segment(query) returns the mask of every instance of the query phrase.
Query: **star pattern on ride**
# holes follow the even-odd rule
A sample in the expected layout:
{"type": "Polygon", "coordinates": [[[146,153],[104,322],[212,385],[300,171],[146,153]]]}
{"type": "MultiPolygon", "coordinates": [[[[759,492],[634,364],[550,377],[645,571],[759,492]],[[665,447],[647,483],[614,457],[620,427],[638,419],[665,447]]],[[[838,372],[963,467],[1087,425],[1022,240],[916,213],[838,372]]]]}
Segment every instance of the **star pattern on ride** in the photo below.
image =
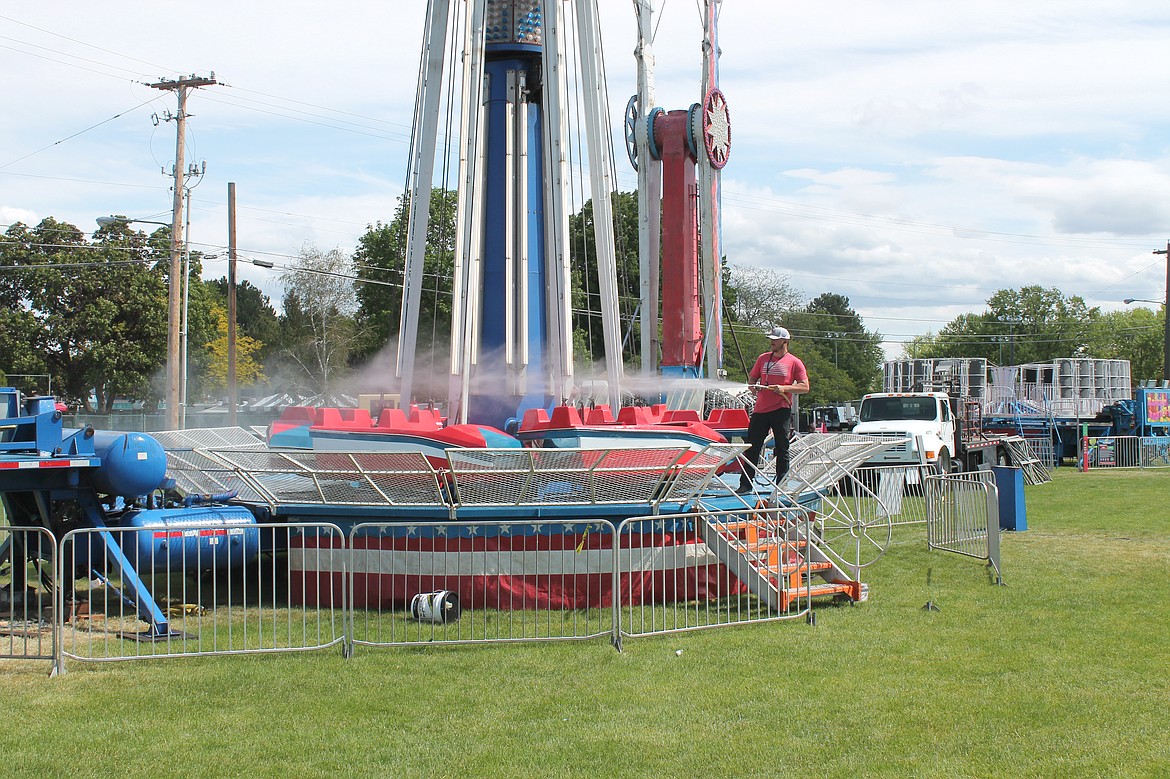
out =
{"type": "Polygon", "coordinates": [[[705,101],[703,121],[704,129],[704,139],[710,164],[719,170],[726,165],[730,154],[731,138],[731,123],[726,99],[720,90],[712,88],[705,101]]]}

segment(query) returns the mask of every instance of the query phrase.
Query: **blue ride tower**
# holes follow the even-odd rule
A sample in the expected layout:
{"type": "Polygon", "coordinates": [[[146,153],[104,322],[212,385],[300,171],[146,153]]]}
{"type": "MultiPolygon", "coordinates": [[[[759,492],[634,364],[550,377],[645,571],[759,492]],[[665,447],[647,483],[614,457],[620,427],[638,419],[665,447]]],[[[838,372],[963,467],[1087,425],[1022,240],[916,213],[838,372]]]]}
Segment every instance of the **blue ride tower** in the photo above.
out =
{"type": "Polygon", "coordinates": [[[483,212],[482,288],[471,292],[479,295],[478,352],[468,399],[468,422],[501,427],[528,407],[547,406],[554,395],[546,378],[548,327],[546,291],[544,204],[544,139],[542,93],[543,18],[540,3],[529,0],[487,0],[484,19],[483,212]]]}
{"type": "Polygon", "coordinates": [[[397,374],[404,403],[411,399],[418,313],[436,143],[440,130],[440,93],[448,75],[461,69],[455,90],[460,109],[458,194],[452,311],[448,420],[503,427],[529,409],[558,403],[573,391],[572,300],[569,263],[570,113],[583,119],[572,131],[586,136],[594,217],[592,249],[598,261],[607,381],[615,396],[622,369],[610,193],[613,189],[601,71],[601,43],[593,6],[582,3],[574,19],[565,18],[570,5],[532,0],[434,0],[425,35],[411,159],[410,236],[407,252],[397,374]],[[566,46],[571,40],[578,48],[580,91],[575,94],[568,89],[566,46]],[[448,23],[462,18],[462,35],[448,35],[448,23]]]}

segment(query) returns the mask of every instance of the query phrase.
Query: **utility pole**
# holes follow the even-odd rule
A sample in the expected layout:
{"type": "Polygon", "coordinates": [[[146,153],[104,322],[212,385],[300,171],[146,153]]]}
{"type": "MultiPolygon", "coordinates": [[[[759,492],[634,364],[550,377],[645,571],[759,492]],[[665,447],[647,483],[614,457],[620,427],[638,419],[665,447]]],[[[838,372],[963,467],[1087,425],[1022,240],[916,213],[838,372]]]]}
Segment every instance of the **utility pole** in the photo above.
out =
{"type": "Polygon", "coordinates": [[[167,428],[172,430],[180,428],[180,394],[181,380],[179,347],[180,343],[180,332],[181,262],[183,243],[183,233],[184,177],[186,173],[184,163],[187,95],[190,89],[217,84],[213,74],[208,78],[192,76],[175,80],[163,80],[147,85],[153,88],[175,92],[178,99],[177,115],[165,117],[165,121],[176,120],[177,137],[174,170],[170,276],[168,317],[167,406],[167,428]]]}
{"type": "Polygon", "coordinates": [[[230,426],[236,426],[238,401],[236,341],[237,333],[237,308],[236,271],[237,267],[236,242],[236,188],[234,182],[228,182],[228,231],[229,255],[227,291],[228,297],[228,368],[227,372],[229,416],[228,421],[230,426]]]}
{"type": "Polygon", "coordinates": [[[1166,256],[1166,288],[1163,306],[1164,330],[1163,381],[1170,381],[1170,241],[1169,239],[1165,250],[1155,250],[1153,254],[1166,256]]]}

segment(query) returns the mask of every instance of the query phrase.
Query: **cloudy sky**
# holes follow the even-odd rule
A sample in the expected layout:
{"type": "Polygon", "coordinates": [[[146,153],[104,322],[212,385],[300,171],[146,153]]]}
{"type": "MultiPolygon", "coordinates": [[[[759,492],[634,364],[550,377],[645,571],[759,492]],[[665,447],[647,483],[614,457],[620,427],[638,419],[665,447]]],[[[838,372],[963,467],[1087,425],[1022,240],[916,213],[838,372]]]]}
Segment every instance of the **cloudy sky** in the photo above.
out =
{"type": "MultiPolygon", "coordinates": [[[[1170,5],[1164,1],[988,0],[959,4],[910,0],[791,3],[768,0],[725,0],[721,18],[721,81],[733,118],[733,149],[723,177],[725,249],[732,263],[773,267],[810,298],[827,291],[846,295],[894,356],[908,337],[938,328],[960,313],[980,310],[994,291],[1032,284],[1053,287],[1110,311],[1127,298],[1163,298],[1166,261],[1150,252],[1165,247],[1170,231],[1170,5]]],[[[114,213],[169,222],[176,123],[156,120],[176,111],[174,94],[145,86],[161,77],[214,74],[221,83],[191,93],[186,161],[208,166],[192,198],[192,245],[209,253],[227,244],[227,181],[237,182],[239,246],[242,254],[285,263],[306,245],[352,250],[369,223],[389,220],[403,186],[425,3],[420,0],[173,2],[53,0],[9,5],[0,12],[0,63],[5,95],[0,130],[0,228],[51,216],[92,231],[95,217],[114,213]]],[[[657,104],[671,111],[699,100],[700,19],[693,0],[657,2],[657,104]]],[[[614,127],[635,84],[633,7],[629,0],[599,0],[614,127]]],[[[242,275],[279,300],[274,271],[248,266],[242,275]]],[[[615,150],[620,189],[634,189],[636,181],[618,137],[615,150]]],[[[227,265],[209,261],[205,276],[223,276],[227,265]]]]}

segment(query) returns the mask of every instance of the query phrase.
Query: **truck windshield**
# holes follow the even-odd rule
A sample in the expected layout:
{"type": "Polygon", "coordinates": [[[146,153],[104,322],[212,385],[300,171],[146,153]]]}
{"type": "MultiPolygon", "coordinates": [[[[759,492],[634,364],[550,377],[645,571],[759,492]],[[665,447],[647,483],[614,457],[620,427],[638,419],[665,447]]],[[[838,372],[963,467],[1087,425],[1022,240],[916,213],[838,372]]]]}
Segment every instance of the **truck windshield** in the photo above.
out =
{"type": "Polygon", "coordinates": [[[860,418],[861,422],[893,420],[907,420],[930,421],[937,419],[937,404],[934,397],[882,397],[864,399],[860,411],[860,418]]]}

